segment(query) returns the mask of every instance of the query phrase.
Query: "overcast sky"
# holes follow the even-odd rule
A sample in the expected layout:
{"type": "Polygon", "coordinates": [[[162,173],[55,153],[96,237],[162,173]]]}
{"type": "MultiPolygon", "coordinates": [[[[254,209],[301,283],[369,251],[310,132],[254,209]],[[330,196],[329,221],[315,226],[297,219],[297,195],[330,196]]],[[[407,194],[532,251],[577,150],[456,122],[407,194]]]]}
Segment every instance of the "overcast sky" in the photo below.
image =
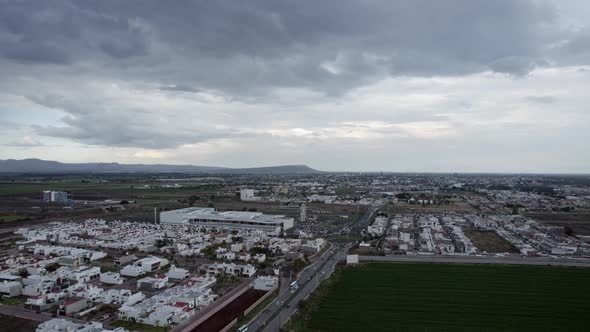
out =
{"type": "Polygon", "coordinates": [[[72,162],[166,163],[244,167],[302,163],[323,171],[590,172],[590,1],[584,0],[384,0],[148,1],[18,1],[0,0],[0,159],[36,158],[72,162]]]}

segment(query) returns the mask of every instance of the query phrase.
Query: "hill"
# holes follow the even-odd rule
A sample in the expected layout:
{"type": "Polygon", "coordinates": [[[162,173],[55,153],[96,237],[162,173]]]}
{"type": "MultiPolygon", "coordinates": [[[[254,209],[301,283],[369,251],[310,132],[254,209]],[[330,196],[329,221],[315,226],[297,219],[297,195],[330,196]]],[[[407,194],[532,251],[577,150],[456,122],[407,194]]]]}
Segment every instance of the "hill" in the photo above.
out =
{"type": "Polygon", "coordinates": [[[192,173],[215,174],[249,174],[253,175],[276,174],[312,174],[321,172],[304,165],[288,165],[264,167],[246,168],[233,168],[206,166],[184,165],[148,164],[130,164],[108,163],[66,163],[37,159],[25,159],[21,160],[9,159],[7,160],[0,160],[0,173],[106,173],[192,173]]]}

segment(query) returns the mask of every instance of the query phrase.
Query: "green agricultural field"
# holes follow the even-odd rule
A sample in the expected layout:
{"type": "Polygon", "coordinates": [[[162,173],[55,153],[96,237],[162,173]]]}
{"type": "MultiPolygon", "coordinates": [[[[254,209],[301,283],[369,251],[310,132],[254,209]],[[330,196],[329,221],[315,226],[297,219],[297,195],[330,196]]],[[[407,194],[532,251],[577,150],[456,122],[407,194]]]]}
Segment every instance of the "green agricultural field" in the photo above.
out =
{"type": "Polygon", "coordinates": [[[553,330],[574,331],[589,330],[590,323],[590,269],[527,266],[381,263],[369,263],[356,268],[347,268],[337,273],[335,277],[320,288],[319,294],[312,298],[301,308],[302,312],[291,325],[291,330],[319,331],[496,331],[500,330],[537,331],[553,330]]]}

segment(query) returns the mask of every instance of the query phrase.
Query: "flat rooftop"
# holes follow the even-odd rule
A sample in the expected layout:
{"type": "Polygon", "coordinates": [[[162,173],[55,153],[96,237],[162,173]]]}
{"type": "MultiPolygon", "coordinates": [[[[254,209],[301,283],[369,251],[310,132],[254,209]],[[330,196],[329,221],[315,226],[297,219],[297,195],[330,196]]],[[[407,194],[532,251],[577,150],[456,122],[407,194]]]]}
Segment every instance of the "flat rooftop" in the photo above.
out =
{"type": "Polygon", "coordinates": [[[186,220],[193,219],[200,219],[220,221],[237,222],[245,222],[243,221],[251,222],[272,224],[281,223],[286,219],[290,219],[283,215],[268,215],[261,212],[233,211],[218,212],[213,208],[191,207],[187,208],[163,212],[164,213],[173,213],[182,215],[182,218],[186,220]]]}

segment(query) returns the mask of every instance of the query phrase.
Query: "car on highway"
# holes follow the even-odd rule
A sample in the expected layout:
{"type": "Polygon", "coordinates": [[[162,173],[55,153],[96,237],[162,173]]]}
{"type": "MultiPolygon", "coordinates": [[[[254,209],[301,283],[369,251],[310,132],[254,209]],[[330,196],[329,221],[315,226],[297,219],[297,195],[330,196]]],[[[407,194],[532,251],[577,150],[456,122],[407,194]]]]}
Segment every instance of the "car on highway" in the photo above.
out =
{"type": "Polygon", "coordinates": [[[240,332],[244,332],[248,331],[248,327],[245,323],[245,325],[243,325],[239,328],[238,329],[237,331],[240,332]]]}

